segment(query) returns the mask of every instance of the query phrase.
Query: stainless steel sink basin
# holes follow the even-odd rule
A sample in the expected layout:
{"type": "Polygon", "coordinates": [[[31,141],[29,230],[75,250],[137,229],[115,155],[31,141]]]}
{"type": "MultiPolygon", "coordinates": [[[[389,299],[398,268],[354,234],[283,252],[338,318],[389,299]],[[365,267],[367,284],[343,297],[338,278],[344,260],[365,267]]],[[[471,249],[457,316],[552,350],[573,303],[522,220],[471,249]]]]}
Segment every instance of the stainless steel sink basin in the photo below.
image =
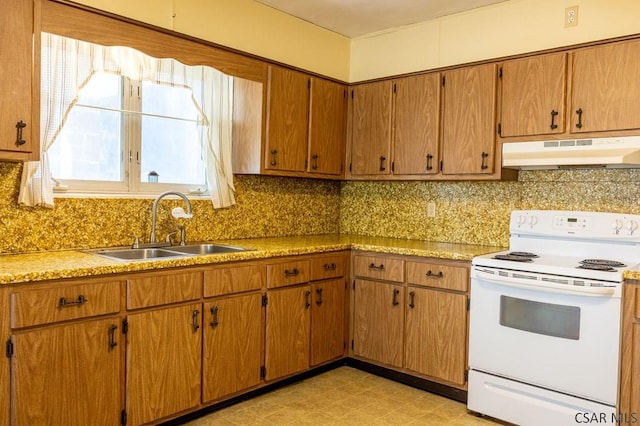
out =
{"type": "Polygon", "coordinates": [[[185,253],[180,253],[158,248],[140,248],[136,249],[107,250],[96,252],[96,254],[107,257],[123,260],[148,260],[161,258],[182,257],[186,255],[185,253]]]}
{"type": "Polygon", "coordinates": [[[92,250],[89,252],[113,259],[131,261],[138,261],[168,258],[177,258],[197,255],[216,254],[220,254],[253,250],[246,248],[208,243],[196,244],[181,246],[175,246],[129,249],[118,249],[92,250]]]}
{"type": "Polygon", "coordinates": [[[245,251],[253,250],[249,249],[240,247],[222,245],[214,244],[194,244],[192,245],[178,246],[174,246],[166,249],[176,252],[195,255],[216,254],[220,254],[245,251]]]}

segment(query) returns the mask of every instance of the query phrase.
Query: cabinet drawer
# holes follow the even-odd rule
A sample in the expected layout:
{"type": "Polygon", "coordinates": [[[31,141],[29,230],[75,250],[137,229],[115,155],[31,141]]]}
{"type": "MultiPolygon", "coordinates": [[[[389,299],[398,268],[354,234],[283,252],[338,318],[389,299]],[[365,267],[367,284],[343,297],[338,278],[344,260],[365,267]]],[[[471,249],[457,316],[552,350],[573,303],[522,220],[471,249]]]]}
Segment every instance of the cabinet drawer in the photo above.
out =
{"type": "Polygon", "coordinates": [[[239,293],[261,289],[265,283],[266,279],[264,266],[254,265],[245,266],[218,268],[204,272],[204,296],[209,297],[235,293],[239,293]]]}
{"type": "Polygon", "coordinates": [[[315,258],[310,261],[310,280],[313,281],[341,277],[344,275],[345,255],[335,255],[333,256],[326,256],[315,258]]]}
{"type": "Polygon", "coordinates": [[[354,272],[356,276],[399,282],[404,282],[404,261],[400,259],[390,258],[383,256],[356,255],[354,258],[354,272]]]}
{"type": "Polygon", "coordinates": [[[284,263],[267,265],[267,288],[274,288],[298,284],[306,282],[309,280],[309,260],[300,260],[284,263]]]}
{"type": "Polygon", "coordinates": [[[202,289],[202,272],[192,272],[190,273],[178,273],[163,275],[155,275],[146,277],[127,280],[127,309],[135,309],[198,299],[201,297],[202,289]]]}
{"type": "Polygon", "coordinates": [[[464,266],[455,266],[437,263],[419,262],[407,262],[407,283],[459,291],[468,291],[469,285],[469,269],[464,266]]]}
{"type": "Polygon", "coordinates": [[[11,294],[11,328],[18,328],[88,317],[118,312],[120,308],[120,281],[72,285],[45,289],[20,290],[11,294]]]}

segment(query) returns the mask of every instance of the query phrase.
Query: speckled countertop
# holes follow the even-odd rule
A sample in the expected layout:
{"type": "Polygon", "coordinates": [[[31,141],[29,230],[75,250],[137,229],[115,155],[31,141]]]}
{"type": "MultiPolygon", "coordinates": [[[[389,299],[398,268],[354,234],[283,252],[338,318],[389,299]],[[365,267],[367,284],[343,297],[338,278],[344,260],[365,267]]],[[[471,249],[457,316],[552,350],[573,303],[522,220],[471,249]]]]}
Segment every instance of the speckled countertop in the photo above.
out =
{"type": "Polygon", "coordinates": [[[501,250],[500,247],[446,243],[415,240],[343,235],[318,235],[308,236],[247,239],[233,240],[218,240],[214,243],[238,246],[253,249],[249,251],[142,261],[123,261],[113,260],[93,253],[69,250],[9,255],[0,255],[0,284],[14,284],[47,280],[143,271],[157,269],[203,265],[226,262],[325,252],[350,249],[395,254],[459,260],[471,260],[474,256],[501,250]]]}

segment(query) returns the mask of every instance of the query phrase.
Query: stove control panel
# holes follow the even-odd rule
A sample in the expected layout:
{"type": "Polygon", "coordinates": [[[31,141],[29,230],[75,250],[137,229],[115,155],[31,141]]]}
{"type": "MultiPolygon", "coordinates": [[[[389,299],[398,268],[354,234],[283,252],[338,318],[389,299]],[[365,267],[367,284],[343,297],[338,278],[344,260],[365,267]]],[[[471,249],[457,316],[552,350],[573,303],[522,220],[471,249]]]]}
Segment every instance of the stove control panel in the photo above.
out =
{"type": "Polygon", "coordinates": [[[595,212],[565,211],[543,210],[514,210],[511,215],[510,230],[512,234],[556,237],[563,236],[578,238],[626,240],[640,243],[640,215],[635,215],[615,213],[595,212]]]}

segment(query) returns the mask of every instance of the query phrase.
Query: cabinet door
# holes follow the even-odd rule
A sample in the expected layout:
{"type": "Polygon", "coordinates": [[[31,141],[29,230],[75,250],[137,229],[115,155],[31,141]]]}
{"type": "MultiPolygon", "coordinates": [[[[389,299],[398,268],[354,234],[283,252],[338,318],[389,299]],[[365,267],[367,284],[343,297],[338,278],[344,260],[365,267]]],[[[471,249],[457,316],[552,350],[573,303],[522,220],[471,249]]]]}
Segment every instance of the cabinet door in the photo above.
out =
{"type": "Polygon", "coordinates": [[[262,297],[260,293],[215,300],[204,304],[205,310],[203,356],[203,402],[208,402],[255,386],[260,383],[260,370],[262,363],[263,324],[262,319],[262,297]]]}
{"type": "Polygon", "coordinates": [[[640,95],[640,41],[632,41],[605,45],[578,50],[573,53],[571,131],[574,133],[600,131],[634,129],[640,128],[640,95]]]}
{"type": "Polygon", "coordinates": [[[387,81],[356,85],[352,90],[352,111],[351,125],[352,129],[351,140],[351,175],[390,175],[392,99],[393,82],[387,81]]]}
{"type": "Polygon", "coordinates": [[[347,106],[346,89],[344,85],[313,77],[311,85],[311,100],[309,124],[309,155],[308,172],[329,175],[339,175],[343,172],[344,150],[346,139],[346,128],[347,106]]]}
{"type": "Polygon", "coordinates": [[[310,77],[303,73],[280,67],[270,66],[269,73],[266,147],[264,168],[270,170],[295,171],[305,172],[307,155],[307,130],[309,103],[309,85],[310,77]]]}
{"type": "Polygon", "coordinates": [[[396,81],[395,100],[394,151],[394,163],[393,172],[400,175],[433,174],[438,173],[439,156],[438,149],[440,98],[440,74],[435,73],[424,75],[404,78],[396,81]]]}
{"type": "Polygon", "coordinates": [[[467,298],[465,294],[458,294],[437,290],[414,287],[408,287],[406,327],[405,365],[410,370],[460,385],[465,383],[467,329],[467,298]]]}
{"type": "Polygon", "coordinates": [[[500,122],[501,126],[501,137],[507,137],[563,133],[565,129],[565,104],[567,53],[557,53],[507,61],[502,65],[501,80],[502,89],[500,122]]]}
{"type": "Polygon", "coordinates": [[[344,355],[345,301],[345,283],[343,279],[332,280],[314,283],[311,288],[313,298],[311,316],[311,348],[310,365],[317,365],[344,355]]]}
{"type": "Polygon", "coordinates": [[[0,109],[2,113],[0,123],[0,159],[29,159],[28,154],[37,150],[38,125],[36,121],[39,116],[38,112],[34,110],[32,118],[32,107],[36,88],[31,79],[35,75],[33,54],[34,34],[39,41],[39,37],[34,31],[34,2],[22,0],[3,0],[0,6],[0,61],[2,68],[0,83],[0,109]],[[21,138],[17,137],[19,133],[18,122],[27,126],[20,129],[21,138]]]}
{"type": "Polygon", "coordinates": [[[402,286],[364,280],[355,280],[353,324],[353,351],[355,355],[393,366],[398,367],[403,367],[404,303],[404,290],[402,286]]]}
{"type": "Polygon", "coordinates": [[[442,169],[442,174],[490,174],[494,172],[495,150],[495,122],[496,80],[497,76],[495,64],[483,65],[463,68],[446,72],[444,84],[443,97],[444,108],[443,112],[442,169]]]}
{"type": "Polygon", "coordinates": [[[267,291],[266,326],[266,350],[265,357],[266,377],[267,381],[306,370],[309,365],[310,311],[311,303],[311,290],[309,286],[304,286],[267,291]]]}
{"type": "Polygon", "coordinates": [[[127,380],[126,407],[130,423],[136,425],[146,423],[197,406],[200,402],[200,391],[202,336],[201,324],[202,304],[192,304],[190,305],[154,310],[128,316],[127,359],[127,380]]]}
{"type": "Polygon", "coordinates": [[[57,326],[13,335],[14,351],[12,359],[12,398],[13,404],[12,425],[41,425],[50,424],[86,426],[90,424],[113,425],[120,424],[120,413],[122,409],[121,386],[122,378],[119,319],[109,318],[100,320],[57,326]]]}

